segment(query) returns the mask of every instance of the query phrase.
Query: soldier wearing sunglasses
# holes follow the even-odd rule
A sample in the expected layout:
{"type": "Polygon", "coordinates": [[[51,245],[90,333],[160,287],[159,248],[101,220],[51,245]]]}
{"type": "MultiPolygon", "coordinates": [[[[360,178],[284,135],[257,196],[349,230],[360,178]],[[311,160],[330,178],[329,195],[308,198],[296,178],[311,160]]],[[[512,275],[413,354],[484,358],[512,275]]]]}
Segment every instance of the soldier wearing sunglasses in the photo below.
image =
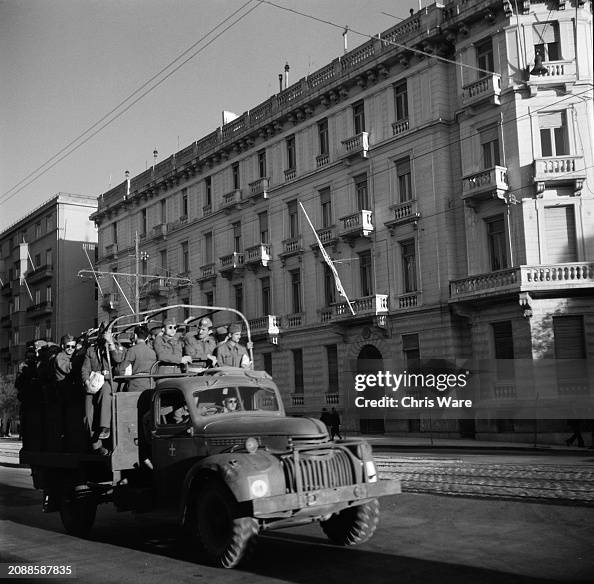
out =
{"type": "Polygon", "coordinates": [[[157,357],[157,360],[163,363],[159,368],[159,374],[168,373],[180,373],[179,365],[192,362],[192,356],[183,355],[183,341],[177,333],[177,324],[175,319],[168,318],[163,321],[163,325],[161,333],[155,338],[153,347],[157,357]]]}

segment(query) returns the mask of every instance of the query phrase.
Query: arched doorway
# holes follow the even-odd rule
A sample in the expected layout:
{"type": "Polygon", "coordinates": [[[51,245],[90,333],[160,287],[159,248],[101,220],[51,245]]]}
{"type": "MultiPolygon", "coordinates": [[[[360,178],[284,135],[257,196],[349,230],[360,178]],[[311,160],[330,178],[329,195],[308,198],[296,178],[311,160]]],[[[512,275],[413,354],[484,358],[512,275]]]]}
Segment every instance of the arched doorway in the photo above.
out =
{"type": "MultiPolygon", "coordinates": [[[[374,374],[384,370],[384,363],[382,354],[374,345],[368,344],[362,347],[357,357],[356,374],[374,374]]],[[[385,434],[385,411],[381,409],[377,410],[362,410],[360,413],[359,425],[361,434],[385,434]],[[379,413],[383,417],[378,417],[379,413]]],[[[362,392],[364,396],[373,399],[378,397],[378,391],[372,389],[362,392]]]]}

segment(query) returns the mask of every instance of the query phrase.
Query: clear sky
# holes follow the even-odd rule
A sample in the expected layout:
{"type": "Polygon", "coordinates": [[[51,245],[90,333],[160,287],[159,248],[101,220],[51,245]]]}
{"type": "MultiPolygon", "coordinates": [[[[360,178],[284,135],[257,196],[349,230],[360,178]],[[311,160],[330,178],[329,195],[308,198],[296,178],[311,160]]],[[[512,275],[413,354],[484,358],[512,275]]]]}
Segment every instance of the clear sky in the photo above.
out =
{"type": "MultiPolygon", "coordinates": [[[[240,114],[260,103],[278,91],[278,77],[287,61],[291,66],[289,84],[313,72],[343,53],[342,30],[255,0],[29,0],[0,0],[0,232],[58,192],[98,195],[122,181],[127,168],[133,177],[152,164],[155,147],[161,160],[221,126],[221,111],[228,110],[240,114]],[[184,57],[203,50],[132,107],[31,184],[27,184],[35,175],[13,188],[59,152],[245,3],[249,2],[233,20],[254,9],[207,47],[203,48],[212,35],[184,57]]],[[[371,35],[384,31],[409,15],[409,8],[419,9],[418,0],[273,0],[278,4],[371,35]]],[[[351,31],[348,36],[349,50],[365,42],[365,38],[351,31]]]]}

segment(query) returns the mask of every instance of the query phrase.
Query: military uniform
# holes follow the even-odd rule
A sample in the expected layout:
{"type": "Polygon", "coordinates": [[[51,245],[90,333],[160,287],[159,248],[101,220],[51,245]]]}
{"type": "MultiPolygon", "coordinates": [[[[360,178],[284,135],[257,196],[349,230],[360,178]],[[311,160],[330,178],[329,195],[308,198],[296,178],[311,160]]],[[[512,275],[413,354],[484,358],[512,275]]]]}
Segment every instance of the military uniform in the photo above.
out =
{"type": "MultiPolygon", "coordinates": [[[[157,356],[154,350],[150,348],[144,340],[138,339],[135,345],[128,349],[122,362],[120,368],[124,371],[130,364],[132,367],[132,375],[141,374],[147,374],[151,372],[151,368],[157,360],[157,356]]],[[[145,378],[131,379],[128,386],[128,391],[142,391],[151,387],[151,381],[149,377],[145,378]]]]}

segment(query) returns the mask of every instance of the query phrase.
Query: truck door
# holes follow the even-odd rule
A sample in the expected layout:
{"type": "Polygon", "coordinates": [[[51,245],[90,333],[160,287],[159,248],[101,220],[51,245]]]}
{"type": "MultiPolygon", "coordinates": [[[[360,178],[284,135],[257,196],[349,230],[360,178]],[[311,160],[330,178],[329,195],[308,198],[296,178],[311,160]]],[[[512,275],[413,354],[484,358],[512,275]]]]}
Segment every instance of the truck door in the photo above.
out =
{"type": "Polygon", "coordinates": [[[195,459],[194,444],[192,433],[192,422],[184,395],[179,389],[160,389],[156,393],[153,405],[153,428],[151,432],[152,461],[156,491],[163,503],[176,503],[185,474],[195,459]]]}

